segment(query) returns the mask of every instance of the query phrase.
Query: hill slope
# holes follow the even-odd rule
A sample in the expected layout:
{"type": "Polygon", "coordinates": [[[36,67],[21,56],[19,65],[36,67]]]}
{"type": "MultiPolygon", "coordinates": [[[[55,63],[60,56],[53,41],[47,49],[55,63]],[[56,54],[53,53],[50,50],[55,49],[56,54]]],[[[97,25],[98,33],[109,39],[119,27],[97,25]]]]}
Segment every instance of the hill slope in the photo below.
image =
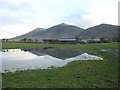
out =
{"type": "Polygon", "coordinates": [[[42,39],[51,38],[57,39],[60,38],[75,38],[75,36],[76,36],[84,30],[85,29],[82,29],[78,27],[72,25],[68,25],[63,23],[58,25],[57,25],[47,29],[44,29],[38,28],[34,30],[33,31],[23,35],[10,39],[16,41],[20,41],[20,40],[25,38],[29,38],[33,40],[37,40],[36,39],[40,42],[42,42],[42,39]]]}
{"type": "Polygon", "coordinates": [[[79,36],[81,39],[89,39],[102,38],[107,38],[112,39],[118,37],[118,33],[119,29],[118,28],[119,26],[112,25],[106,24],[101,24],[96,26],[95,26],[87,29],[80,33],[79,36]]]}

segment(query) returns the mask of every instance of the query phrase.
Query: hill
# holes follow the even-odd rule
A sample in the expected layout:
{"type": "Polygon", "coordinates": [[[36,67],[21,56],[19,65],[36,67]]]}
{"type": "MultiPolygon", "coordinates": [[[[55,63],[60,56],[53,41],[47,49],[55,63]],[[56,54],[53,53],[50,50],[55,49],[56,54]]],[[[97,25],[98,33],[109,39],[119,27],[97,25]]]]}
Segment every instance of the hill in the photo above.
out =
{"type": "Polygon", "coordinates": [[[30,32],[20,36],[18,36],[9,40],[14,41],[12,40],[16,41],[20,41],[25,38],[30,39],[32,39],[33,41],[37,41],[36,40],[40,42],[42,42],[43,39],[48,39],[46,38],[53,39],[68,38],[75,38],[78,34],[79,36],[79,32],[80,34],[84,29],[77,27],[78,26],[68,25],[63,23],[49,28],[48,29],[38,28],[30,32]]]}
{"type": "Polygon", "coordinates": [[[92,39],[101,38],[105,38],[111,40],[116,39],[114,38],[118,38],[118,34],[119,30],[120,27],[118,26],[106,24],[102,24],[95,26],[87,29],[80,33],[79,36],[80,39],[92,39]]]}

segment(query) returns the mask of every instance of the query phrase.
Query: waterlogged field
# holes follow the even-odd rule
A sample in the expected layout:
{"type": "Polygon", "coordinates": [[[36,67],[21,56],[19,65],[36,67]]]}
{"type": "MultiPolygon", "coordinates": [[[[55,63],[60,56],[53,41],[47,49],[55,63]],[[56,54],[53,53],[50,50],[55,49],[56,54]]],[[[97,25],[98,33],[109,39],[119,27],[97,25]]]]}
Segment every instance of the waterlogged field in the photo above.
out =
{"type": "Polygon", "coordinates": [[[52,47],[67,48],[74,49],[86,52],[88,52],[90,51],[95,53],[102,57],[103,57],[104,60],[96,61],[74,61],[67,64],[66,66],[59,68],[45,69],[30,70],[22,71],[18,71],[14,73],[6,73],[2,74],[2,84],[3,88],[117,88],[118,86],[118,51],[119,53],[118,47],[118,43],[111,43],[87,44],[48,44],[30,43],[3,43],[2,46],[3,49],[7,49],[26,48],[32,48],[45,47],[47,46],[52,47]]]}

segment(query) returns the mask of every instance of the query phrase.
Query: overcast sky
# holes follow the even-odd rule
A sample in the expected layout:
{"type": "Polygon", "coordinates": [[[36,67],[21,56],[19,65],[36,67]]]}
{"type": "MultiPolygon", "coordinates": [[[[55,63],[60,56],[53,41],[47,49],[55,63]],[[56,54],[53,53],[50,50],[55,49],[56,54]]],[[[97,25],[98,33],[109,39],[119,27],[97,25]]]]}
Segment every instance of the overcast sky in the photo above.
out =
{"type": "Polygon", "coordinates": [[[64,23],[78,26],[85,29],[86,28],[97,25],[103,23],[117,25],[118,23],[118,1],[120,0],[0,0],[0,39],[3,38],[11,38],[28,32],[36,28],[48,28],[54,25],[61,24],[59,23],[64,23]]]}

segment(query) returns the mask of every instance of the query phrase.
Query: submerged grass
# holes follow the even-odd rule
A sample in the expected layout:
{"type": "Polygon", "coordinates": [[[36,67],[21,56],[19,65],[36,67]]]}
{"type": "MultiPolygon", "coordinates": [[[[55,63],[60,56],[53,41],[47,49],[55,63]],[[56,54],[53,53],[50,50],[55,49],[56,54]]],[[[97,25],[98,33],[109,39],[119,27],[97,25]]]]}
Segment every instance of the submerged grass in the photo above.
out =
{"type": "Polygon", "coordinates": [[[67,64],[66,66],[59,68],[46,69],[40,70],[42,69],[34,70],[18,71],[14,73],[8,73],[2,74],[3,78],[3,88],[117,88],[118,86],[118,58],[117,54],[113,55],[114,54],[110,52],[112,51],[108,51],[104,52],[100,50],[103,48],[109,48],[112,50],[119,48],[117,47],[118,43],[114,43],[96,44],[73,44],[49,44],[23,43],[3,43],[3,47],[4,49],[13,48],[29,48],[42,47],[49,46],[63,48],[67,48],[76,49],[82,51],[90,51],[95,52],[104,58],[104,60],[98,61],[75,61],[67,64]],[[99,47],[101,48],[98,48],[99,47]]]}

